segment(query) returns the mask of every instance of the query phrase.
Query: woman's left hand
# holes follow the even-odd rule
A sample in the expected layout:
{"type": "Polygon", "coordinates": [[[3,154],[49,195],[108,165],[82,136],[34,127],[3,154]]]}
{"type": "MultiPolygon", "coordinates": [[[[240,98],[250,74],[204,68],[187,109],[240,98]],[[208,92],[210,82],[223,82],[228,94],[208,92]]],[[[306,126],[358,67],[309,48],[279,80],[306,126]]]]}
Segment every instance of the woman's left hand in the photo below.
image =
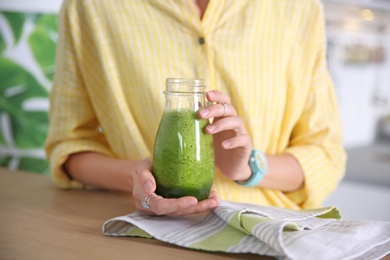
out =
{"type": "Polygon", "coordinates": [[[209,101],[218,103],[205,107],[199,111],[199,117],[205,119],[214,118],[213,122],[206,127],[206,133],[213,135],[214,139],[215,161],[216,165],[227,178],[240,181],[248,179],[251,175],[251,171],[248,162],[249,157],[252,150],[252,141],[246,130],[243,120],[237,114],[235,108],[231,105],[230,98],[226,93],[214,90],[208,92],[206,96],[209,101]]]}

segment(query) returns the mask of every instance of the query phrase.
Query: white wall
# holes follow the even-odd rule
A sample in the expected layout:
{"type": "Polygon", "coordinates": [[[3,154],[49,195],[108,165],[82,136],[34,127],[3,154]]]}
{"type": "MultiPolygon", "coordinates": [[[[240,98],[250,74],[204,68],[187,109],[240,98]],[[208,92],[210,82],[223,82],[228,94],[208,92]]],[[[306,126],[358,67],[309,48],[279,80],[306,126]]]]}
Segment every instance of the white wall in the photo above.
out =
{"type": "MultiPolygon", "coordinates": [[[[344,65],[338,59],[342,57],[343,50],[340,48],[335,51],[335,60],[332,60],[331,71],[336,88],[343,127],[344,135],[344,143],[346,147],[352,147],[370,144],[374,141],[378,119],[390,112],[390,60],[388,59],[383,64],[353,65],[344,65]]],[[[363,42],[368,45],[375,45],[379,41],[384,43],[389,54],[390,48],[390,36],[378,36],[374,34],[358,34],[350,33],[336,32],[330,34],[330,37],[341,46],[354,42],[363,42]]]]}
{"type": "Polygon", "coordinates": [[[53,13],[57,13],[59,9],[62,2],[62,0],[0,0],[0,10],[3,11],[11,11],[26,12],[53,13]]]}
{"type": "Polygon", "coordinates": [[[341,212],[343,220],[361,220],[384,221],[390,221],[390,189],[380,186],[357,182],[343,181],[338,188],[324,203],[325,206],[336,206],[341,212]]]}
{"type": "Polygon", "coordinates": [[[371,9],[375,17],[373,21],[367,21],[363,19],[362,14],[364,7],[360,7],[325,1],[324,4],[327,23],[328,42],[332,44],[328,46],[328,61],[330,72],[335,84],[343,127],[344,143],[347,148],[366,145],[372,143],[375,138],[378,119],[390,113],[390,18],[390,11],[384,10],[377,10],[371,9]],[[372,49],[381,44],[386,54],[384,63],[373,63],[345,64],[343,60],[346,54],[345,48],[353,44],[360,44],[372,49]]]}
{"type": "Polygon", "coordinates": [[[351,1],[343,0],[324,0],[328,39],[330,43],[328,51],[329,57],[329,69],[335,84],[343,127],[344,144],[350,155],[345,179],[340,184],[336,191],[325,201],[325,205],[336,205],[341,211],[344,219],[353,220],[367,220],[390,221],[390,188],[384,184],[379,185],[375,177],[387,176],[390,171],[390,161],[384,161],[390,150],[390,145],[379,146],[372,144],[376,138],[378,120],[386,115],[390,115],[390,18],[390,3],[378,9],[374,9],[377,5],[372,3],[368,0],[351,1]],[[344,64],[344,58],[346,53],[345,47],[354,44],[360,44],[372,49],[379,44],[383,45],[386,55],[383,63],[366,63],[344,64]],[[370,8],[375,20],[364,20],[362,15],[365,8],[370,8]],[[372,166],[363,171],[358,167],[359,163],[372,166]],[[364,181],[360,180],[361,174],[367,176],[364,181]],[[382,155],[382,160],[378,161],[378,155],[382,155]],[[342,2],[349,2],[349,4],[342,4],[342,2]]]}

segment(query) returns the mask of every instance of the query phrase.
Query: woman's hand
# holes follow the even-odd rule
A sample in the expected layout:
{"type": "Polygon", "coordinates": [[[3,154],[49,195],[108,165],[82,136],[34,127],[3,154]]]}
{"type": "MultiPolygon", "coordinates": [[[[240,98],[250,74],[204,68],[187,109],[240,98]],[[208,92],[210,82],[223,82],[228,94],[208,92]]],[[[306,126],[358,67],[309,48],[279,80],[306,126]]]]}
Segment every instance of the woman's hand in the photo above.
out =
{"type": "Polygon", "coordinates": [[[251,174],[251,171],[248,162],[249,157],[252,150],[252,143],[241,118],[237,114],[236,110],[230,103],[230,97],[224,93],[214,90],[207,93],[207,99],[212,102],[217,102],[218,104],[211,105],[199,111],[199,116],[204,119],[214,118],[213,122],[206,127],[206,133],[212,134],[214,138],[215,160],[216,165],[228,179],[243,181],[249,178],[251,174]]]}
{"type": "Polygon", "coordinates": [[[191,196],[188,196],[175,199],[169,199],[157,196],[151,198],[148,204],[150,208],[143,208],[142,201],[148,196],[152,194],[156,191],[156,185],[155,180],[151,172],[152,166],[152,158],[150,157],[139,162],[133,175],[133,189],[132,194],[135,201],[136,208],[140,210],[147,211],[153,214],[161,215],[182,216],[204,212],[217,207],[218,203],[218,198],[216,192],[212,191],[208,199],[198,202],[196,198],[191,196]]]}

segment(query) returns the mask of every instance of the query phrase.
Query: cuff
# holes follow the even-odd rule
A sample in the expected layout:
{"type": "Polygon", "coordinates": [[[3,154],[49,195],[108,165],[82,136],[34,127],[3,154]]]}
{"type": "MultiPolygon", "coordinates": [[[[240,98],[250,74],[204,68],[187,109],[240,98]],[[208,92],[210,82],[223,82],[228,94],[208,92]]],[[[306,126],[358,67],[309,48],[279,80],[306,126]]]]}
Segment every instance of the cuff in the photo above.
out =
{"type": "Polygon", "coordinates": [[[87,188],[85,185],[75,180],[72,180],[67,173],[63,170],[63,165],[68,158],[70,154],[86,151],[91,151],[103,154],[110,157],[113,157],[113,154],[108,147],[102,144],[86,140],[78,140],[76,141],[69,141],[58,144],[52,151],[48,158],[50,162],[51,176],[53,182],[61,188],[68,189],[74,189],[87,188]]]}
{"type": "Polygon", "coordinates": [[[286,193],[287,196],[302,208],[314,208],[321,207],[323,201],[336,187],[340,179],[340,175],[341,171],[337,171],[337,167],[333,167],[332,161],[336,158],[329,158],[321,147],[313,145],[305,145],[301,146],[291,147],[286,150],[286,153],[290,154],[296,158],[302,168],[304,176],[304,184],[302,188],[294,192],[286,193]]]}

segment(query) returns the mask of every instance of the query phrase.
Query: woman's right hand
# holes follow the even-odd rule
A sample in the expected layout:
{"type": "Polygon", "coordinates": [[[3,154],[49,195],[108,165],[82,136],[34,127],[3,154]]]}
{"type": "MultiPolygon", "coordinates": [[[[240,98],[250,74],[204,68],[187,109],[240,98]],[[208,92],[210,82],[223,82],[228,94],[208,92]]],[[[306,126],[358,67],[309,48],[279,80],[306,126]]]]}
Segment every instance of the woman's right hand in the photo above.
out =
{"type": "Polygon", "coordinates": [[[160,215],[183,216],[205,212],[213,209],[218,206],[218,197],[215,191],[211,191],[209,198],[199,202],[194,196],[187,196],[179,198],[164,198],[161,196],[156,196],[150,199],[149,204],[149,208],[147,209],[143,207],[142,202],[146,197],[152,194],[156,191],[156,183],[154,177],[151,172],[152,168],[152,158],[150,157],[141,161],[140,161],[135,170],[133,176],[133,188],[132,193],[135,203],[137,209],[149,212],[153,214],[160,215]]]}

